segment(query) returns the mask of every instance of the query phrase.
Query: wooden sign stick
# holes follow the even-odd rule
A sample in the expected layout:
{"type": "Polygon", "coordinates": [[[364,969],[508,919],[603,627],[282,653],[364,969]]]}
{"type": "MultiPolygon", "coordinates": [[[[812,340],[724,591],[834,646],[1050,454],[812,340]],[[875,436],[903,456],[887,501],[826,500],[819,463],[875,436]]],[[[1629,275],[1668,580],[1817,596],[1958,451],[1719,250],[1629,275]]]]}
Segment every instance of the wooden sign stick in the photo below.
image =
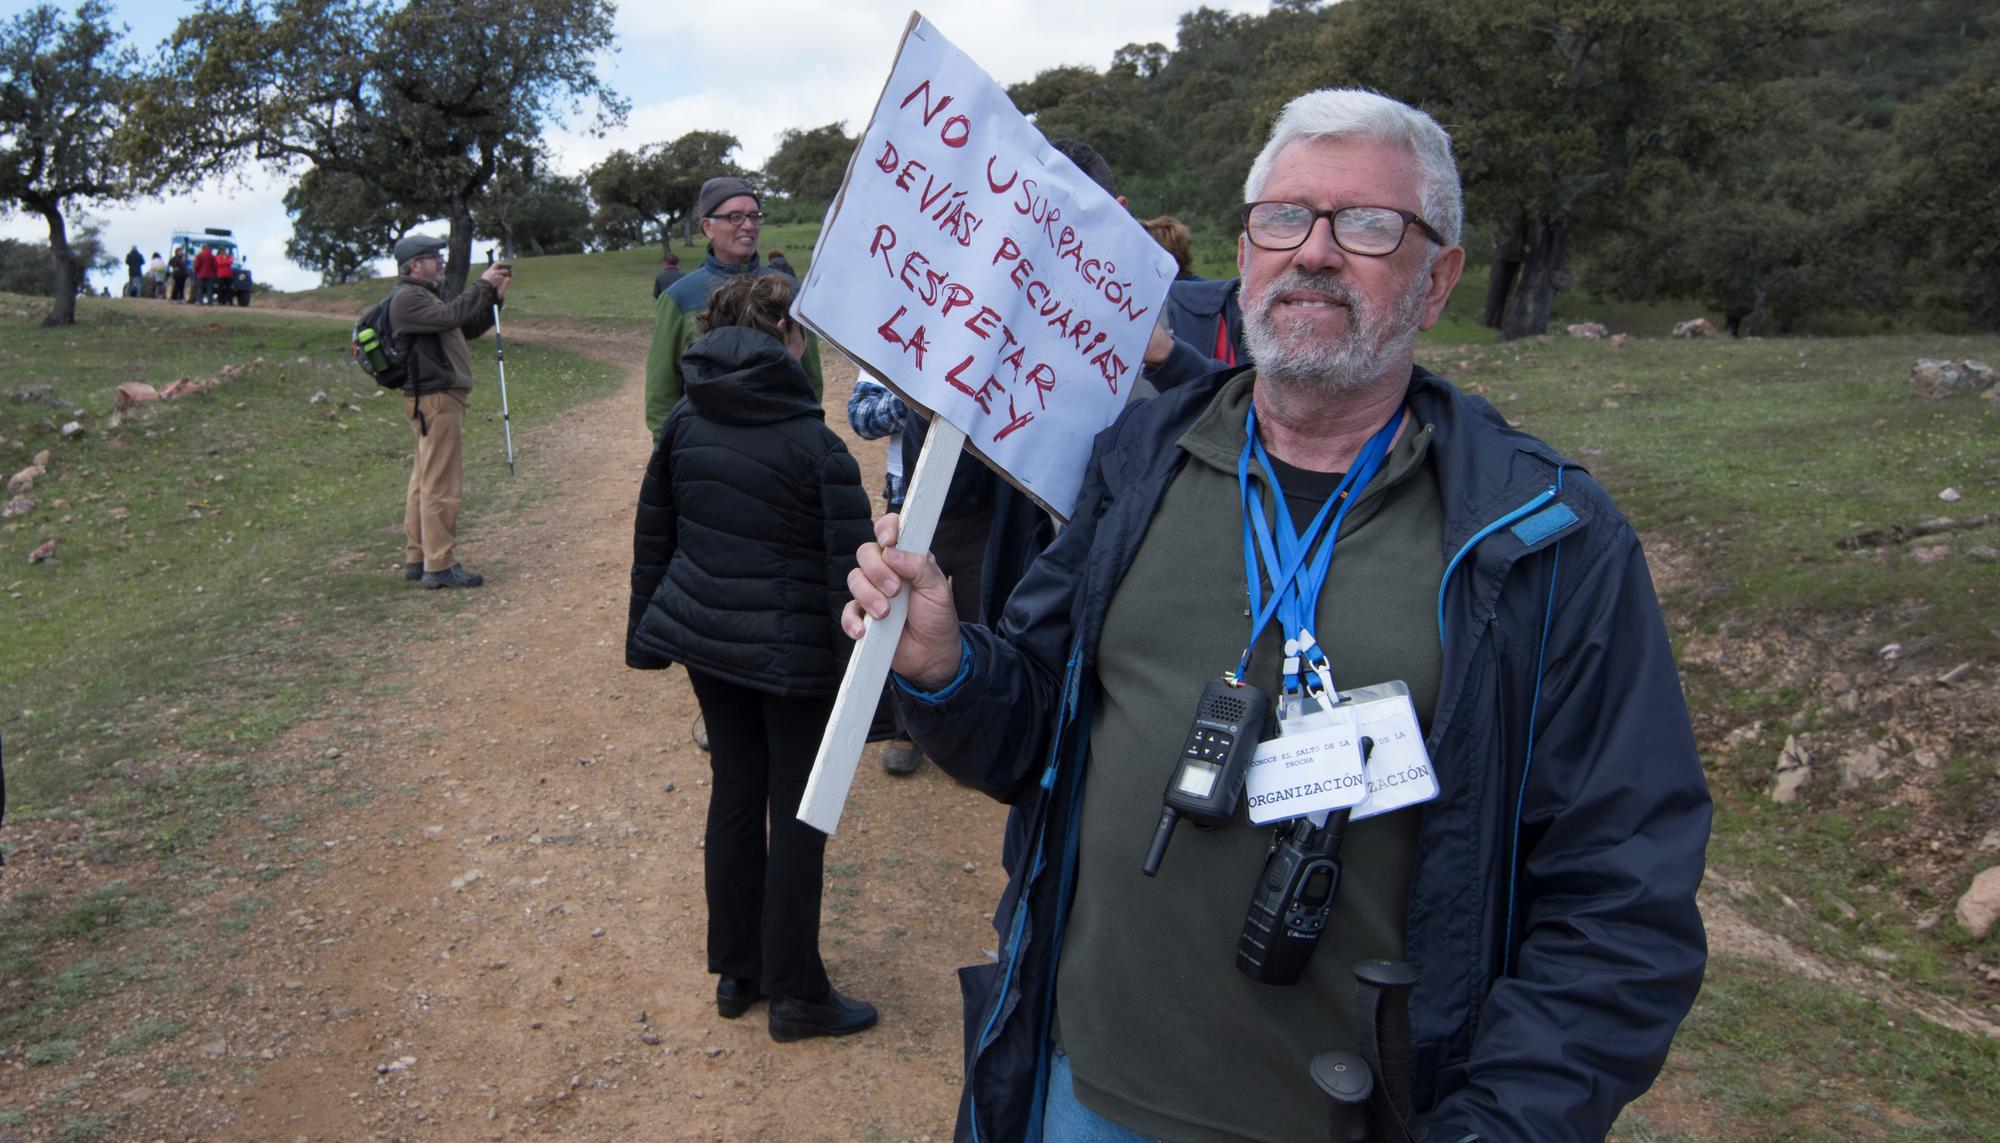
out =
{"type": "MultiPolygon", "coordinates": [[[[881,619],[868,618],[865,633],[853,649],[796,818],[830,836],[836,831],[907,614],[909,591],[906,587],[891,598],[889,614],[881,619]]],[[[966,441],[964,433],[940,417],[934,417],[908,485],[896,548],[916,554],[927,554],[943,509],[952,475],[966,441]]]]}

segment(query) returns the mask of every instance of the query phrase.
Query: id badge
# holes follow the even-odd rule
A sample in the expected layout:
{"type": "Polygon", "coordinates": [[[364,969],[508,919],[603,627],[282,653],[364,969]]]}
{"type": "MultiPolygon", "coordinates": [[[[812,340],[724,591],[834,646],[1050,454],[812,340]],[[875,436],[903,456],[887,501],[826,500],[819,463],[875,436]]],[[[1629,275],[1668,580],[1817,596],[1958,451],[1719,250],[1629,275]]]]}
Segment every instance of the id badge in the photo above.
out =
{"type": "Polygon", "coordinates": [[[1291,716],[1281,719],[1279,736],[1258,745],[1247,775],[1245,788],[1248,817],[1257,826],[1355,805],[1366,795],[1366,780],[1352,703],[1327,707],[1309,695],[1302,700],[1287,699],[1284,709],[1291,716]]]}
{"type": "Polygon", "coordinates": [[[1366,796],[1350,812],[1350,821],[1357,821],[1437,798],[1440,788],[1406,685],[1398,680],[1346,692],[1358,736],[1373,740],[1366,764],[1366,796]]]}

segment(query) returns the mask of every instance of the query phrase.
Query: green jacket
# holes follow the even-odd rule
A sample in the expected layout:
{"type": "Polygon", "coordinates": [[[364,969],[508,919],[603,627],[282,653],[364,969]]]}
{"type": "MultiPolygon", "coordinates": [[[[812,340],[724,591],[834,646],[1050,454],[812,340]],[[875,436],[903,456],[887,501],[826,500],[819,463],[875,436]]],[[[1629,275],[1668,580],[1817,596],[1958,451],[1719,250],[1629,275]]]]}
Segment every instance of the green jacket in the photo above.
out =
{"type": "MultiPolygon", "coordinates": [[[[645,414],[649,435],[657,440],[661,425],[684,391],[680,358],[685,349],[702,335],[695,318],[706,309],[709,296],[730,278],[743,273],[782,273],[762,266],[756,257],[744,264],[723,263],[710,250],[702,266],[673,283],[656,301],[653,335],[646,365],[645,414]]],[[[801,363],[810,382],[815,402],[823,399],[823,386],[817,338],[809,333],[801,363]]]]}

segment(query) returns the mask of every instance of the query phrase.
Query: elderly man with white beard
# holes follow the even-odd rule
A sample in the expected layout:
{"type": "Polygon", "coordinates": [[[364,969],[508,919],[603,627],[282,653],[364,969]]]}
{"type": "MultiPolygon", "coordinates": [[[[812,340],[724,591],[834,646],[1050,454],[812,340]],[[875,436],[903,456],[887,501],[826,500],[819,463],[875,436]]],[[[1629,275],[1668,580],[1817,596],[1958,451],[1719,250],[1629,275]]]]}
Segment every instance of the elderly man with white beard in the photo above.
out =
{"type": "Polygon", "coordinates": [[[925,751],[953,776],[1027,809],[1034,845],[1002,899],[1007,924],[997,962],[964,970],[968,1026],[960,1139],[1288,1141],[1327,1137],[1329,1114],[1308,1067],[1323,1051],[1354,1051],[1378,1064],[1377,1139],[1601,1141],[1621,1108],[1650,1085],[1701,982],[1706,946],[1695,904],[1711,810],[1668,640],[1636,535],[1586,471],[1413,361],[1415,335],[1436,322],[1462,270],[1460,186],[1448,136],[1425,114],[1372,92],[1321,90],[1288,104],[1248,176],[1238,257],[1253,367],[1190,382],[1132,407],[1098,438],[1072,521],[1018,587],[996,629],[960,622],[934,562],[896,550],[897,518],[884,517],[850,578],[849,633],[907,591],[908,619],[893,660],[902,719],[925,751]],[[1385,960],[1410,975],[1408,1057],[1356,1011],[1357,969],[1381,984],[1385,960]],[[1304,852],[1333,876],[1273,880],[1274,853],[1304,852]],[[1280,923],[1250,908],[1281,882],[1280,923]],[[1245,753],[1262,757],[1238,795],[1245,753]]]}

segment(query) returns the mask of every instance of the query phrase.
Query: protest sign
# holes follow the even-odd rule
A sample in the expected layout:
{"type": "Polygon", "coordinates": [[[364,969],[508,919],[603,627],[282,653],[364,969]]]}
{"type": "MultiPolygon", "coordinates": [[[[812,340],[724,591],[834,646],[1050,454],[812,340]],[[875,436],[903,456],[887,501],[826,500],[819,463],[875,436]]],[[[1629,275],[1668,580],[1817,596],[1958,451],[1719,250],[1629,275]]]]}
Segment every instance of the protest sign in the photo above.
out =
{"type": "Polygon", "coordinates": [[[954,424],[995,469],[1063,519],[1068,517],[1093,437],[1121,411],[1142,368],[1142,355],[1177,266],[1120,204],[1046,141],[979,67],[918,15],[907,30],[888,82],[829,213],[795,309],[799,317],[916,407],[954,424]]]}
{"type": "MultiPolygon", "coordinates": [[[[1062,519],[1070,515],[1094,438],[1124,407],[1143,366],[1143,354],[1177,266],[1119,203],[1046,141],[983,70],[919,14],[912,14],[884,89],[820,235],[793,314],[934,421],[904,504],[899,548],[926,552],[960,448],[974,451],[1000,474],[1062,519]]],[[[906,591],[883,620],[874,620],[852,656],[797,816],[829,835],[837,826],[873,709],[903,624],[906,591]]]]}

